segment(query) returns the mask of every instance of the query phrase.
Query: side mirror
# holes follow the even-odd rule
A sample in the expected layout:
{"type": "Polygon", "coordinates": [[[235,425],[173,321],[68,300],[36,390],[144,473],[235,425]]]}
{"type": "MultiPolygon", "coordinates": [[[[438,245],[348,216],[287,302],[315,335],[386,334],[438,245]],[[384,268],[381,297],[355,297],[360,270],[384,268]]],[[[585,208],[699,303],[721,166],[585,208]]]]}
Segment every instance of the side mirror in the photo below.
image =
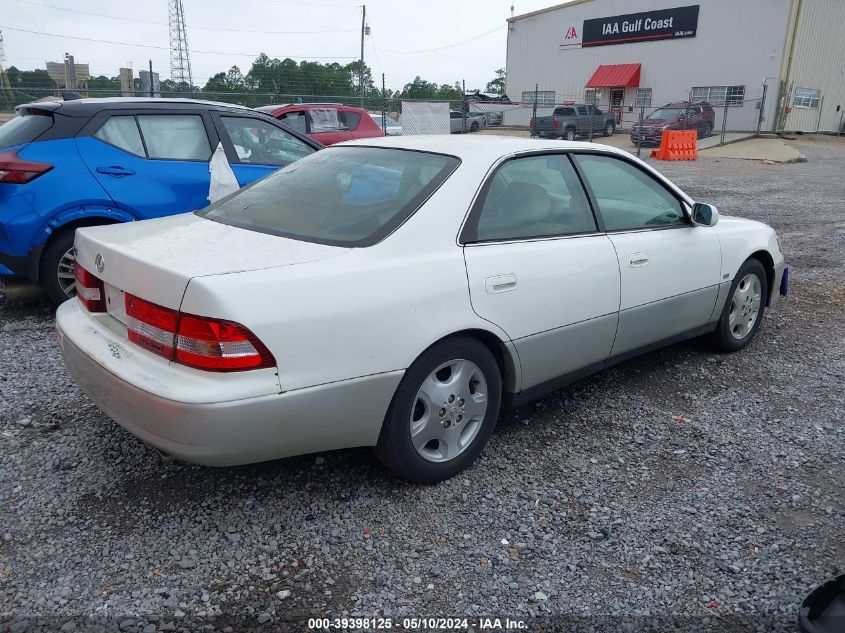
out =
{"type": "Polygon", "coordinates": [[[714,226],[718,221],[718,211],[716,207],[712,205],[703,203],[695,203],[692,210],[692,221],[694,225],[701,226],[714,226]]]}

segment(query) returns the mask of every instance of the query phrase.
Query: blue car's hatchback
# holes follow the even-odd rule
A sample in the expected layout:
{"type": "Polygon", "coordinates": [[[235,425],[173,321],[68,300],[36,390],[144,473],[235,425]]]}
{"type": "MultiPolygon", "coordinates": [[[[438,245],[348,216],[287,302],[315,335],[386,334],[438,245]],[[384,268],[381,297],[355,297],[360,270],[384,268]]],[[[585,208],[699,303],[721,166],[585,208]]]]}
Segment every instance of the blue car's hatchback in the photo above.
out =
{"type": "Polygon", "coordinates": [[[0,275],[21,275],[39,283],[56,304],[74,295],[73,242],[76,227],[147,219],[196,210],[207,206],[210,180],[209,161],[215,147],[221,143],[241,187],[322,147],[319,143],[283,126],[271,117],[240,106],[192,100],[123,98],[34,103],[17,107],[17,117],[0,127],[0,275]]]}

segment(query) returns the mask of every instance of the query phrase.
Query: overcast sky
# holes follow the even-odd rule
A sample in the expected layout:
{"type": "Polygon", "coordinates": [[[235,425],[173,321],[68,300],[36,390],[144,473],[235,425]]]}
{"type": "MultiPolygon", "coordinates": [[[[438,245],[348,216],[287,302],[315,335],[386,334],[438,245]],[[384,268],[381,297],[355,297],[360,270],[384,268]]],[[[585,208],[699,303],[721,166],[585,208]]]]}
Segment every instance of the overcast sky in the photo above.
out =
{"type": "MultiPolygon", "coordinates": [[[[365,57],[378,84],[383,71],[388,88],[398,89],[418,75],[430,81],[449,84],[465,78],[468,89],[482,88],[506,62],[506,19],[510,14],[511,0],[368,0],[366,8],[371,35],[366,38],[365,57]]],[[[0,26],[5,44],[6,65],[23,69],[44,68],[45,61],[60,61],[65,52],[70,52],[78,63],[89,63],[92,75],[117,76],[119,67],[131,64],[136,73],[151,61],[163,78],[169,77],[168,0],[119,0],[107,3],[100,0],[0,0],[0,26]]],[[[361,6],[353,0],[183,0],[194,83],[202,87],[209,76],[237,64],[246,73],[255,55],[263,51],[272,57],[346,63],[360,56],[361,6]]],[[[556,4],[562,0],[514,0],[516,15],[556,4]]]]}

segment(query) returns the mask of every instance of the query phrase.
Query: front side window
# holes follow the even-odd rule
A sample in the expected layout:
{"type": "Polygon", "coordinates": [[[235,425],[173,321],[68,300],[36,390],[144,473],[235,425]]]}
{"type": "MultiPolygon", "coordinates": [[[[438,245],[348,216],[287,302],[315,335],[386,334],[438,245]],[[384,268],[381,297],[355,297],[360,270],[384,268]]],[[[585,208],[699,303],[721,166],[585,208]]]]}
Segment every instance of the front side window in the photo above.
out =
{"type": "Polygon", "coordinates": [[[285,166],[310,154],[314,151],[311,147],[292,135],[265,121],[246,117],[222,116],[222,121],[241,163],[248,163],[285,166]]]}
{"type": "Polygon", "coordinates": [[[371,246],[386,236],[410,217],[443,182],[459,164],[458,158],[439,154],[384,148],[358,147],[331,147],[312,154],[245,189],[211,206],[199,214],[209,219],[255,231],[313,242],[343,246],[371,246]]]}
{"type": "Polygon", "coordinates": [[[146,143],[147,151],[150,158],[178,160],[209,161],[211,150],[205,128],[201,116],[181,114],[153,115],[142,114],[137,116],[137,121],[146,143]]]}
{"type": "Polygon", "coordinates": [[[514,159],[507,162],[495,173],[486,192],[477,221],[477,227],[470,227],[465,236],[466,241],[483,241],[566,235],[597,231],[596,225],[586,196],[568,157],[564,155],[541,155],[514,159]]]}
{"type": "Polygon", "coordinates": [[[142,157],[146,156],[144,147],[140,132],[136,123],[135,117],[131,115],[111,116],[94,135],[94,137],[125,151],[142,157]]]}
{"type": "Polygon", "coordinates": [[[795,88],[795,96],[792,104],[796,107],[809,108],[819,108],[821,90],[802,88],[795,88]]]}
{"type": "Polygon", "coordinates": [[[680,201],[660,183],[650,176],[626,161],[608,156],[582,154],[574,156],[595,196],[606,230],[611,231],[674,226],[684,224],[685,218],[680,201]]]}

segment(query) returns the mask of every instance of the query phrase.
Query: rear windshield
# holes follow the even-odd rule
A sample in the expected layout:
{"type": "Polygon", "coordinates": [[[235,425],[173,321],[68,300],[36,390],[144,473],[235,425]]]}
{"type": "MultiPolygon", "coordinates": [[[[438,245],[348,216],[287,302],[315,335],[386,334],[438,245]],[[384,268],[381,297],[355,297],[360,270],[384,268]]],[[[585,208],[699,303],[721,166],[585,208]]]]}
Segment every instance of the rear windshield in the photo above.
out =
{"type": "Polygon", "coordinates": [[[322,150],[302,159],[247,188],[210,206],[198,214],[209,219],[251,230],[313,242],[343,246],[369,246],[379,241],[412,215],[458,166],[460,160],[451,156],[407,150],[365,147],[336,147],[322,150]]]}
{"type": "Polygon", "coordinates": [[[53,122],[52,114],[46,112],[43,114],[28,114],[16,117],[4,124],[0,125],[0,149],[31,142],[52,126],[53,122]]]}

